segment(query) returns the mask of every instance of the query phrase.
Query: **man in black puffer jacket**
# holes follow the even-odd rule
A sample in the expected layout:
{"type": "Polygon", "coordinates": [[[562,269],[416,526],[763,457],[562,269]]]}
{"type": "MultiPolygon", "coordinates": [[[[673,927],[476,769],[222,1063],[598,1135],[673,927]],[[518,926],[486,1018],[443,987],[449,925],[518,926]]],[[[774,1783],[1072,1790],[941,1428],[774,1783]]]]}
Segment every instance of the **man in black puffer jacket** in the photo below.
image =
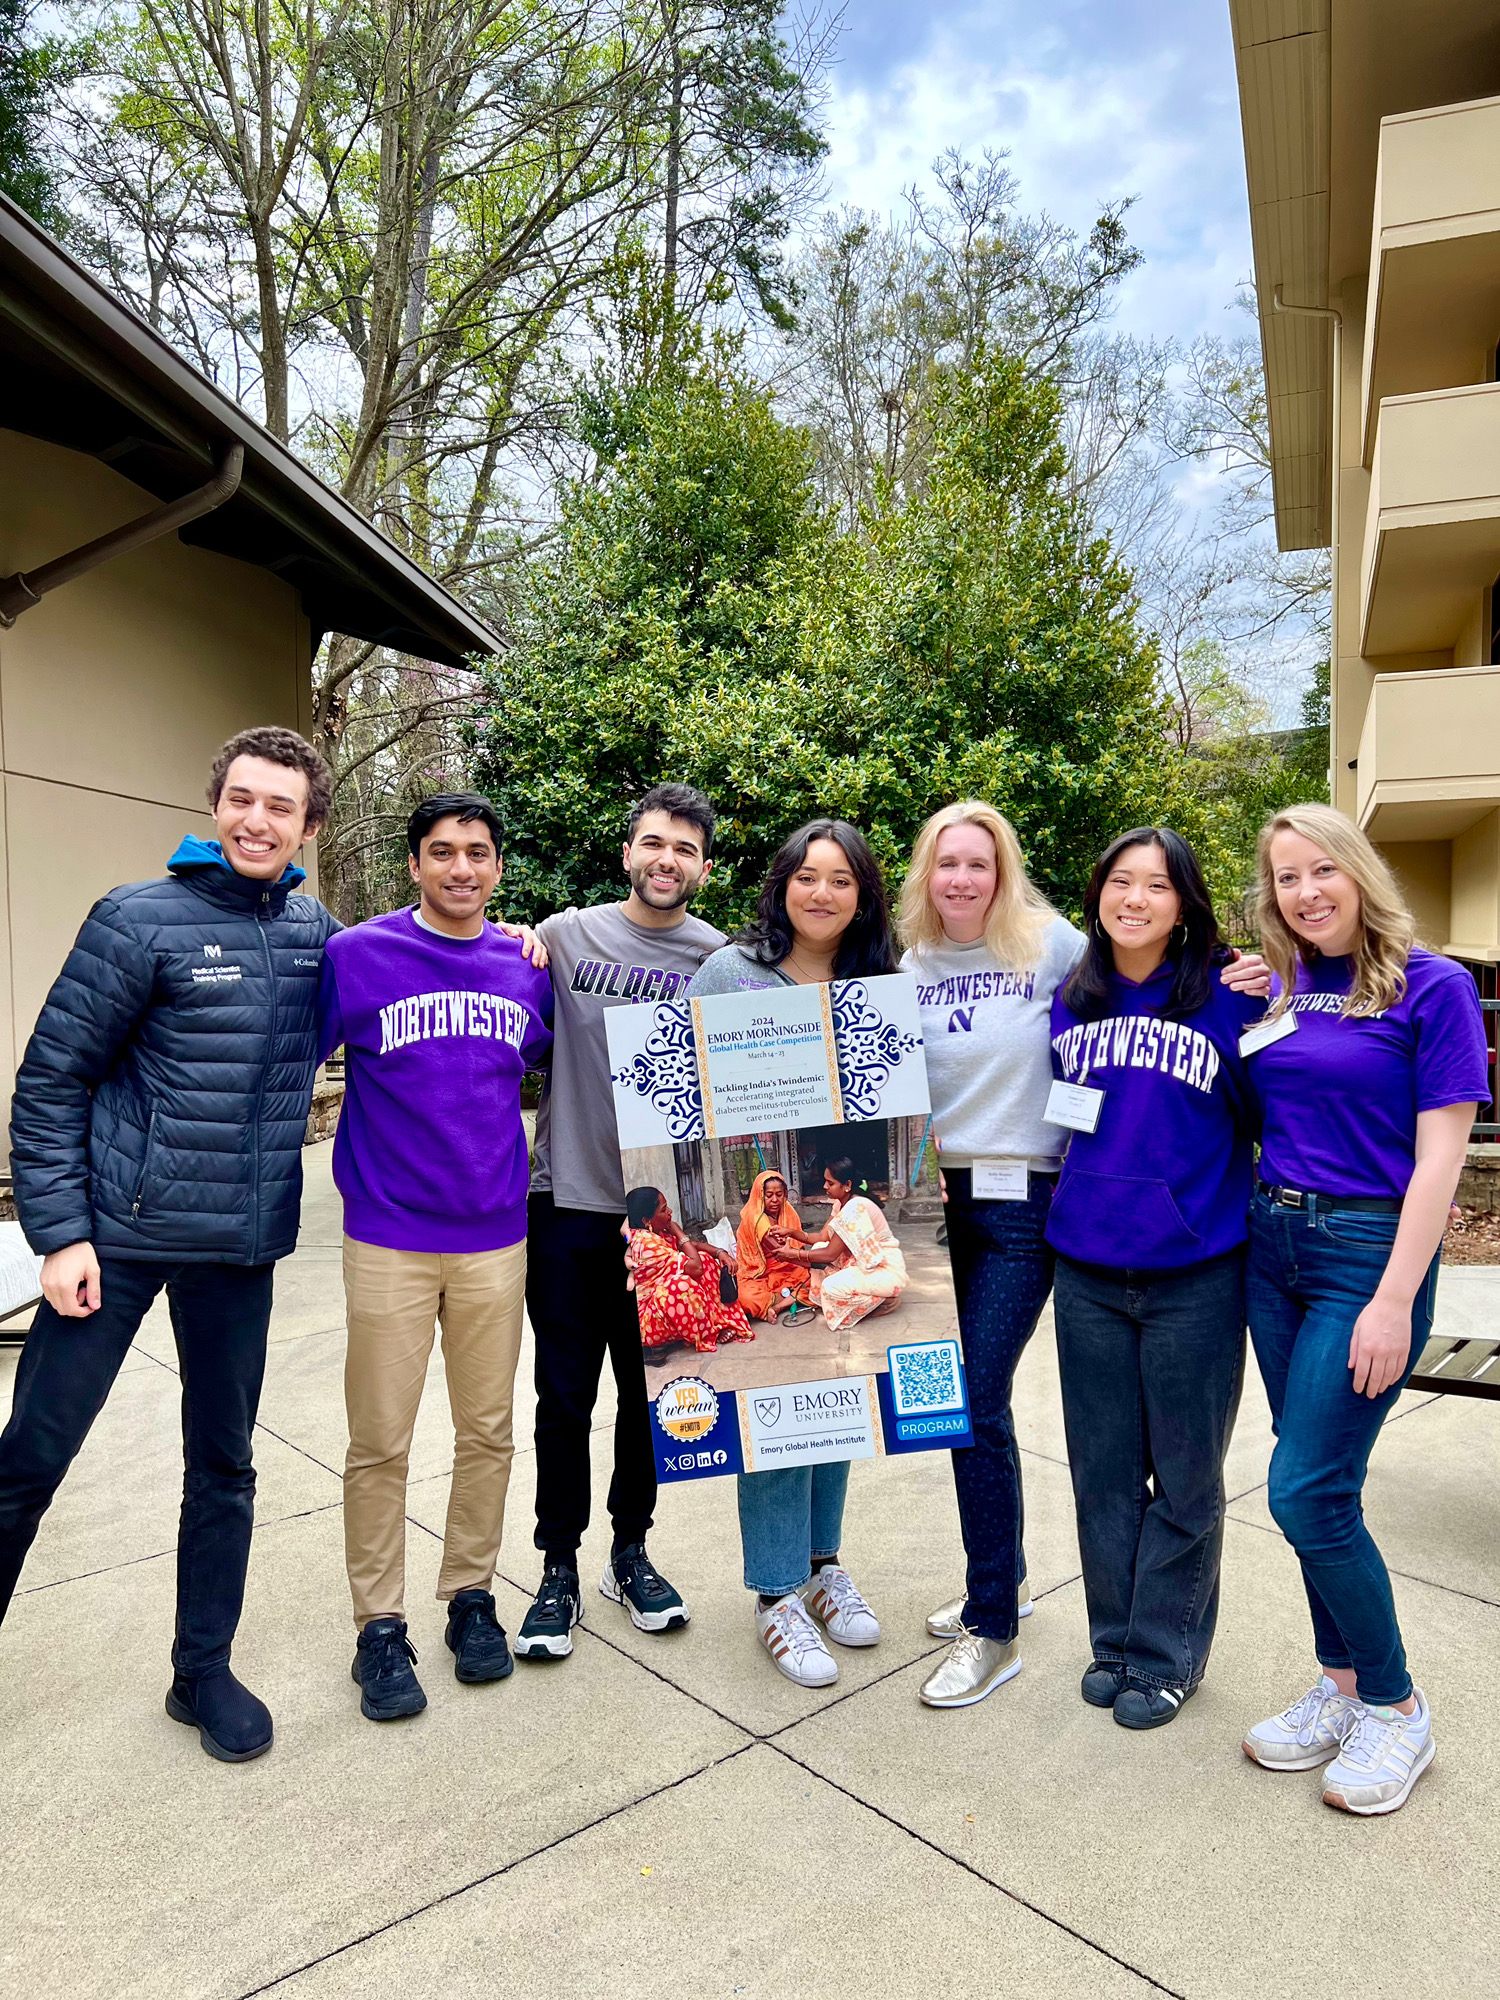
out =
{"type": "Polygon", "coordinates": [[[295,1248],[302,1186],[301,1149],[316,1065],[316,1005],[325,940],[340,926],[316,900],[293,892],[305,875],[292,862],[301,843],[315,835],[330,809],[329,770],[312,746],[285,728],[242,731],[221,750],[208,788],[219,840],[186,839],[169,862],[169,876],[113,890],[92,909],[37,1022],[16,1082],[10,1137],[17,1213],[32,1251],[43,1256],[43,1296],[18,1368],[11,1418],[0,1440],[0,1620],[4,1615],[40,1520],[104,1402],[146,1310],[166,1287],[183,1380],[185,1480],[178,1550],[177,1615],[168,1714],[198,1728],[204,1749],[226,1761],[246,1761],[271,1747],[270,1712],[229,1671],[230,1652],[242,1605],[255,1502],[251,1443],[264,1367],[275,1261],[295,1248]]]}

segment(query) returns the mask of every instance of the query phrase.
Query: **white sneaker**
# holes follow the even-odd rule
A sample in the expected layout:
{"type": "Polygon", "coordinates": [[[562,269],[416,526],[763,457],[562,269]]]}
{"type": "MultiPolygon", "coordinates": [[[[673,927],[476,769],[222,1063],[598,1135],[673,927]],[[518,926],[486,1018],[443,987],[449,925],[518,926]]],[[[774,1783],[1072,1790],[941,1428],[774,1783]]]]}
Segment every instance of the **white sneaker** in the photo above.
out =
{"type": "Polygon", "coordinates": [[[792,1593],[766,1608],[756,1603],[756,1632],[781,1672],[796,1684],[814,1689],[829,1686],[838,1679],[838,1667],[798,1594],[792,1593]]]}
{"type": "MultiPolygon", "coordinates": [[[[926,1631],[934,1638],[955,1640],[964,1634],[963,1615],[967,1605],[967,1594],[962,1594],[931,1613],[926,1620],[926,1631]]],[[[1032,1615],[1035,1607],[1028,1581],[1023,1580],[1018,1588],[1017,1611],[1018,1619],[1024,1619],[1032,1615]]]]}
{"type": "Polygon", "coordinates": [[[1386,1814],[1399,1810],[1435,1754],[1428,1707],[1420,1690],[1415,1690],[1417,1705],[1410,1717],[1391,1707],[1360,1706],[1356,1725],[1345,1738],[1336,1759],[1325,1771],[1323,1801],[1330,1806],[1364,1816],[1386,1814]]]}
{"type": "Polygon", "coordinates": [[[808,1609],[823,1625],[829,1636],[842,1645],[850,1647],[868,1647],[877,1644],[881,1636],[878,1620],[854,1584],[847,1570],[840,1565],[826,1564],[809,1580],[803,1600],[808,1609]]]}
{"type": "Polygon", "coordinates": [[[1361,1705],[1354,1697],[1343,1695],[1327,1675],[1283,1713],[1254,1725],[1241,1744],[1246,1756],[1269,1770],[1303,1771],[1328,1762],[1356,1725],[1361,1705]]]}

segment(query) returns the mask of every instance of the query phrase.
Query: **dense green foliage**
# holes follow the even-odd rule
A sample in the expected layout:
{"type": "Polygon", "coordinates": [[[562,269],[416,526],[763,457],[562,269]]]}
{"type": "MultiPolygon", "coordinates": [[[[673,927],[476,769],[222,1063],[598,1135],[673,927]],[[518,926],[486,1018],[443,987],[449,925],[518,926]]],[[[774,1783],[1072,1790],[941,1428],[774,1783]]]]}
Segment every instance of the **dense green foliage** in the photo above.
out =
{"type": "Polygon", "coordinates": [[[1170,739],[1152,651],[1135,627],[1130,577],[1103,541],[1085,539],[1067,487],[1058,395],[1013,358],[988,352],[937,391],[931,471],[920,496],[844,535],[815,506],[805,437],[779,422],[768,395],[723,365],[691,364],[592,421],[608,454],[597,479],[569,490],[556,553],[534,568],[514,650],[489,674],[476,746],[477,779],[499,803],[507,828],[507,908],[527,915],[620,892],[619,837],[628,800],[667,776],[702,786],[722,813],[720,860],[700,908],[722,924],[744,916],[773,847],[797,824],[823,811],[855,820],[897,877],[923,818],[966,792],[989,797],[1016,821],[1037,879],[1063,904],[1074,905],[1093,856],[1120,826],[1167,817],[1217,852],[1216,815],[1190,783],[1170,739]]]}
{"type": "Polygon", "coordinates": [[[32,0],[0,0],[0,190],[45,226],[57,231],[64,221],[56,199],[52,176],[38,138],[52,92],[65,69],[59,44],[50,38],[35,38],[28,33],[33,7],[32,0]]]}

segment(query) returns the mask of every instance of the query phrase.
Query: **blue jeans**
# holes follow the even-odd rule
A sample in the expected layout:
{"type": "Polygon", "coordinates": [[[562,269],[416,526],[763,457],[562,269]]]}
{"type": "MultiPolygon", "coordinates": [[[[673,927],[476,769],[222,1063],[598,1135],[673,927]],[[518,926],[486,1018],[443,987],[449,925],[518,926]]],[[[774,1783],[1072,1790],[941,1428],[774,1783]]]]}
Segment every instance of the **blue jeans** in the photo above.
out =
{"type": "Polygon", "coordinates": [[[1027,1201],[974,1200],[970,1170],[946,1168],[948,1232],[975,1443],[951,1453],[967,1566],[966,1624],[984,1637],[1004,1642],[1017,1636],[1017,1591],[1025,1576],[1023,1491],[1010,1402],[1014,1371],[1052,1287],[1054,1255],[1043,1238],[1056,1181],[1032,1174],[1027,1201]]]}
{"type": "Polygon", "coordinates": [[[1360,1699],[1378,1706],[1404,1701],[1412,1690],[1386,1566],[1364,1523],[1361,1495],[1371,1450],[1384,1421],[1420,1356],[1431,1329],[1440,1253],[1434,1259],[1413,1303],[1411,1348],[1401,1378],[1375,1399],[1354,1392],[1347,1354],[1355,1321],[1378,1287],[1395,1240],[1399,1216],[1345,1211],[1314,1213],[1279,1208],[1258,1191],[1252,1205],[1247,1291],[1251,1333],[1278,1440],[1271,1461],[1268,1496],[1271,1513],[1298,1555],[1312,1618],[1317,1658],[1325,1667],[1354,1668],[1360,1699]]]}
{"type": "Polygon", "coordinates": [[[834,1557],[839,1551],[849,1472],[848,1461],[738,1475],[738,1499],[746,1588],[767,1596],[781,1596],[799,1588],[810,1577],[813,1559],[834,1557]]]}
{"type": "Polygon", "coordinates": [[[42,1517],[104,1403],[144,1316],[161,1288],[166,1287],[181,1374],[185,1473],[178,1543],[175,1667],[186,1678],[200,1678],[227,1663],[241,1610],[253,1526],[255,1482],[251,1442],[264,1370],[274,1267],[102,1258],[100,1309],[84,1319],[62,1317],[45,1301],[38,1309],[20,1358],[9,1422],[0,1438],[0,1619],[4,1616],[42,1517]]]}
{"type": "Polygon", "coordinates": [[[1058,1257],[1054,1301],[1062,1396],[1092,1647],[1096,1659],[1124,1664],[1130,1680],[1146,1687],[1195,1685],[1204,1673],[1216,1624],[1225,1502],[1222,1469],[1242,1390],[1245,1324],[1243,1252],[1237,1251],[1174,1272],[1106,1270],[1058,1257]]]}

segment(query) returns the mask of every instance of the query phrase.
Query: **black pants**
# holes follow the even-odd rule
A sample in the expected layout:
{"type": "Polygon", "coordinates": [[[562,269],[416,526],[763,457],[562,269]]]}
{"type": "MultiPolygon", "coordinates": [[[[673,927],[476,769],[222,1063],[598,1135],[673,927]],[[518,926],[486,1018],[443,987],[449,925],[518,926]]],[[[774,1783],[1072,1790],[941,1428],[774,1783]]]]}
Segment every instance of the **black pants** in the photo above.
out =
{"type": "Polygon", "coordinates": [[[1096,1659],[1124,1663],[1131,1680],[1151,1687],[1195,1685],[1204,1673],[1216,1624],[1225,1502],[1222,1469],[1240,1398],[1245,1352],[1244,1253],[1239,1250],[1180,1270],[1164,1272],[1108,1271],[1057,1258],[1054,1307],[1063,1406],[1092,1646],[1096,1659]]]}
{"type": "Polygon", "coordinates": [[[178,1543],[177,1612],[173,1664],[185,1677],[198,1678],[227,1663],[241,1611],[253,1524],[255,1483],[251,1441],[264,1371],[274,1266],[101,1259],[101,1307],[86,1318],[64,1318],[45,1302],[39,1307],[19,1361],[10,1420],[0,1438],[0,1620],[4,1617],[41,1519],[106,1400],[136,1332],[157,1294],[166,1286],[181,1374],[185,1474],[178,1543]]]}
{"type": "Polygon", "coordinates": [[[590,1426],[606,1351],[613,1367],[617,1391],[613,1473],[607,1501],[616,1537],[621,1543],[644,1539],[652,1523],[657,1488],[640,1328],[633,1295],[627,1291],[621,1216],[557,1208],[549,1192],[532,1195],[528,1204],[527,1307],[535,1338],[537,1406],[535,1423],[537,1548],[559,1554],[576,1551],[590,1519],[590,1426]]]}

